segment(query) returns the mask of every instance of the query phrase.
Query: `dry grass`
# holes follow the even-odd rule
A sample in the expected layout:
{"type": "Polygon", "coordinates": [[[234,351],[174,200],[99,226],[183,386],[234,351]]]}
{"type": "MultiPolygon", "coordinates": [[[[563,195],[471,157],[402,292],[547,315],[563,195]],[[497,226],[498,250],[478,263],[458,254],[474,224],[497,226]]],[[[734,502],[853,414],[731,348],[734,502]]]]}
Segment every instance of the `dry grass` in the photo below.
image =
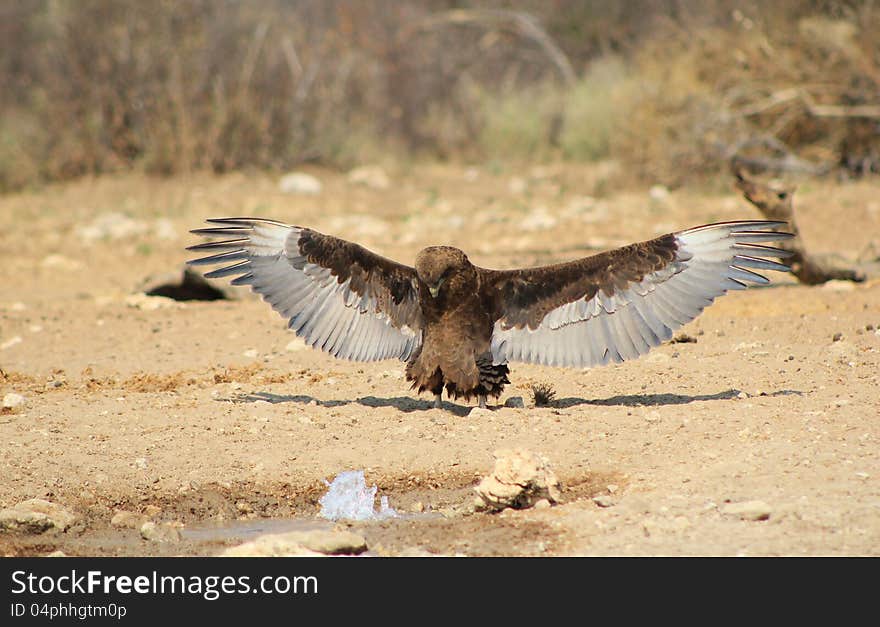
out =
{"type": "Polygon", "coordinates": [[[643,3],[638,11],[596,2],[526,3],[506,12],[490,8],[449,10],[445,2],[422,0],[390,12],[382,1],[285,3],[279,0],[231,5],[204,0],[181,3],[87,0],[76,3],[12,2],[0,10],[0,32],[7,44],[0,65],[0,109],[0,192],[43,182],[135,168],[162,175],[197,170],[286,169],[310,161],[346,168],[358,162],[410,158],[506,161],[592,161],[610,158],[622,164],[626,179],[679,185],[722,172],[733,153],[776,162],[793,155],[802,171],[839,165],[856,175],[880,170],[880,145],[875,118],[848,115],[849,107],[880,103],[880,12],[869,3],[781,1],[770,5],[730,0],[643,3]],[[527,16],[540,35],[517,27],[516,15],[527,16]],[[559,59],[549,53],[541,38],[559,48],[559,59]],[[802,90],[796,97],[778,99],[792,89],[802,90]]]}

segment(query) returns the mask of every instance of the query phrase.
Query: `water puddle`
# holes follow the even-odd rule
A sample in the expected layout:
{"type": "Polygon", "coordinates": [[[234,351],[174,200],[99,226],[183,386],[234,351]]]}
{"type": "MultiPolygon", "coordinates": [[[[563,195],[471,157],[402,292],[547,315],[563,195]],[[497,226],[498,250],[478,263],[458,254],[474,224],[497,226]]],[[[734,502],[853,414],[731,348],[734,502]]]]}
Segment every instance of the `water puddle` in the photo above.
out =
{"type": "Polygon", "coordinates": [[[301,519],[261,519],[197,524],[188,526],[181,530],[181,535],[184,539],[196,542],[213,542],[233,540],[238,540],[244,542],[252,540],[259,536],[297,531],[329,530],[333,528],[335,523],[331,521],[318,519],[301,519]]]}

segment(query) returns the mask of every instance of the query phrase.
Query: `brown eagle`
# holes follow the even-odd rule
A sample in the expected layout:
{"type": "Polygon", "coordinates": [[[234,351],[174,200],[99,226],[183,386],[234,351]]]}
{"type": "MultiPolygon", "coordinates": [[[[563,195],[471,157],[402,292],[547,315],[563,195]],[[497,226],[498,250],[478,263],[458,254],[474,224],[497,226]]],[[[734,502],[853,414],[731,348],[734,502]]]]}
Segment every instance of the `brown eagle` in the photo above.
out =
{"type": "Polygon", "coordinates": [[[193,230],[196,235],[223,238],[187,248],[214,253],[188,262],[193,265],[224,264],[204,276],[211,278],[234,276],[233,285],[249,285],[288,320],[288,326],[309,344],[345,360],[368,361],[395,358],[406,361],[406,377],[419,392],[430,389],[439,408],[443,388],[453,399],[477,397],[484,408],[487,396],[498,397],[508,382],[508,361],[583,368],[639,357],[671,337],[673,331],[691,320],[725,291],[745,288],[747,283],[769,283],[756,269],[786,271],[790,268],[766,257],[783,258],[791,253],[765,244],[790,238],[790,234],[771,230],[787,223],[779,221],[738,221],[704,225],[572,261],[528,269],[494,270],[474,266],[463,251],[449,246],[431,246],[418,253],[413,267],[387,259],[354,243],[302,227],[260,218],[209,218],[212,227],[193,230]]]}

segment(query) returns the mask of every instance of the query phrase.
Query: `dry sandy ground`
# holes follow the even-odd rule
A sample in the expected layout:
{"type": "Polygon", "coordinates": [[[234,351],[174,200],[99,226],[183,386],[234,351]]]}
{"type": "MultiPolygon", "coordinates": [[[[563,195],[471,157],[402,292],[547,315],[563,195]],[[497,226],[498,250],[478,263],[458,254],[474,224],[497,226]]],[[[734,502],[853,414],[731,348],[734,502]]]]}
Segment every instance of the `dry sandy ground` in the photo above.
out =
{"type": "MultiPolygon", "coordinates": [[[[0,393],[24,395],[25,403],[0,415],[0,508],[31,498],[47,498],[79,516],[65,533],[0,533],[0,555],[138,555],[215,554],[247,533],[314,522],[325,483],[341,471],[361,469],[400,512],[424,511],[397,520],[346,525],[367,538],[372,554],[553,555],[880,555],[880,281],[809,288],[773,272],[774,285],[726,295],[682,331],[697,341],[663,345],[641,360],[585,371],[512,364],[511,384],[499,401],[522,396],[526,407],[472,413],[468,405],[448,403],[439,411],[407,389],[401,362],[349,363],[303,347],[265,303],[252,299],[186,303],[132,296],[147,276],[179,270],[196,238],[187,233],[209,216],[258,215],[310,226],[360,243],[408,264],[423,245],[449,243],[463,247],[479,265],[500,268],[557,261],[706,222],[759,217],[733,190],[608,193],[602,170],[566,166],[517,172],[438,167],[393,171],[388,190],[353,184],[340,174],[317,171],[325,189],[317,196],[282,194],[275,179],[257,174],[158,180],[135,176],[84,181],[0,199],[3,220],[0,307],[0,393]],[[520,446],[545,456],[563,484],[563,503],[551,508],[490,514],[472,513],[473,485],[493,467],[493,450],[520,446]],[[183,541],[166,545],[143,540],[136,529],[110,524],[118,510],[183,527],[183,541]],[[731,504],[762,500],[765,520],[749,520],[728,512],[731,504]],[[543,382],[554,386],[555,406],[534,408],[530,387],[543,382]]],[[[802,233],[813,252],[837,252],[848,260],[878,256],[880,197],[872,183],[809,182],[795,197],[802,233]]]]}

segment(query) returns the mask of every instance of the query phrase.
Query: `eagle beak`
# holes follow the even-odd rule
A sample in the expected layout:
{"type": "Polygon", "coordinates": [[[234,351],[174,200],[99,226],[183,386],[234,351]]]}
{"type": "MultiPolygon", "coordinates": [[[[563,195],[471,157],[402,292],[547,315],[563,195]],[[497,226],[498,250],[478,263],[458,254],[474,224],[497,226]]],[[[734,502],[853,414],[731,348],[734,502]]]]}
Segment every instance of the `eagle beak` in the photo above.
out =
{"type": "Polygon", "coordinates": [[[436,298],[442,285],[443,285],[445,281],[445,277],[439,279],[435,285],[427,285],[432,298],[436,298]]]}

